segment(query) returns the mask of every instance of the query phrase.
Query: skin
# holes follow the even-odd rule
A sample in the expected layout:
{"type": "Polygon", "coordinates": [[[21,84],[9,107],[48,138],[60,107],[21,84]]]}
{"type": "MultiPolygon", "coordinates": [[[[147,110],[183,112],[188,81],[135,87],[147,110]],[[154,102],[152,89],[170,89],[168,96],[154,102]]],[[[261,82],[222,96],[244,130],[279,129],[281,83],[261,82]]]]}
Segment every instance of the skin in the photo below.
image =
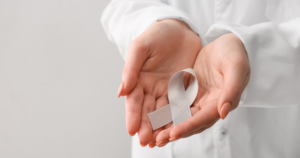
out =
{"type": "MultiPolygon", "coordinates": [[[[198,54],[201,49],[201,42],[199,36],[190,29],[186,23],[178,20],[167,19],[165,20],[156,22],[152,25],[142,34],[131,43],[128,54],[122,74],[122,82],[119,89],[118,96],[126,96],[125,107],[126,105],[126,124],[129,134],[132,136],[138,133],[141,145],[145,147],[148,143],[150,147],[154,147],[156,144],[156,137],[162,130],[171,126],[171,124],[159,129],[152,131],[151,124],[147,114],[167,104],[168,104],[167,93],[167,87],[169,80],[174,73],[186,68],[192,68],[198,54]]],[[[185,85],[188,85],[189,81],[189,77],[187,74],[184,78],[185,85]]]]}
{"type": "Polygon", "coordinates": [[[235,34],[225,34],[209,44],[202,49],[197,57],[194,67],[199,84],[199,91],[196,99],[191,108],[192,117],[174,127],[170,126],[160,132],[155,138],[159,147],[166,145],[170,141],[179,140],[177,139],[188,137],[192,135],[200,133],[206,129],[211,127],[220,117],[224,119],[230,111],[235,109],[238,105],[243,91],[247,85],[250,78],[250,67],[246,52],[242,42],[235,34]]]}

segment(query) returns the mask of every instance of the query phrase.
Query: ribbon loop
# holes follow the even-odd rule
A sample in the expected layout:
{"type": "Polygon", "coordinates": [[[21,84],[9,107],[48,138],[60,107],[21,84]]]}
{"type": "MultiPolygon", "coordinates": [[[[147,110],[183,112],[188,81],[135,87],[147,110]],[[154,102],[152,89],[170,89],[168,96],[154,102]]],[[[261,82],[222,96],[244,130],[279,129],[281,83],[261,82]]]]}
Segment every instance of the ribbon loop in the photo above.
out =
{"type": "Polygon", "coordinates": [[[152,125],[153,130],[157,129],[173,121],[174,126],[182,122],[191,117],[191,114],[190,107],[194,101],[197,95],[198,91],[198,84],[196,76],[194,70],[190,68],[188,68],[180,71],[174,74],[171,78],[168,85],[168,94],[169,104],[168,104],[157,110],[148,114],[148,116],[152,125]],[[186,91],[184,85],[183,80],[183,76],[184,72],[187,72],[191,74],[195,77],[194,81],[191,83],[187,90],[186,91]]]}

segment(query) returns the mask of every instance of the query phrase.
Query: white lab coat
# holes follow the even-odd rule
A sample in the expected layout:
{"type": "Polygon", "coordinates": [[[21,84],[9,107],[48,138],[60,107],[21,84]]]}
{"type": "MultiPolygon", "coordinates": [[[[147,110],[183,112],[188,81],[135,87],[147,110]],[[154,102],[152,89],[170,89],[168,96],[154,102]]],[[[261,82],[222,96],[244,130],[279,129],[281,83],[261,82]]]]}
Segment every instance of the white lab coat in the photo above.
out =
{"type": "Polygon", "coordinates": [[[198,34],[205,45],[222,35],[231,32],[237,35],[243,42],[249,58],[251,70],[251,78],[243,94],[239,107],[230,113],[226,119],[218,121],[214,126],[200,134],[171,143],[162,148],[140,147],[137,135],[133,138],[132,149],[132,158],[196,158],[200,157],[229,158],[233,157],[240,158],[293,158],[300,157],[300,41],[300,0],[245,0],[241,1],[235,0],[113,0],[107,7],[103,13],[101,20],[104,29],[109,39],[116,44],[124,59],[126,59],[128,47],[131,42],[157,20],[170,18],[183,20],[198,34]]]}

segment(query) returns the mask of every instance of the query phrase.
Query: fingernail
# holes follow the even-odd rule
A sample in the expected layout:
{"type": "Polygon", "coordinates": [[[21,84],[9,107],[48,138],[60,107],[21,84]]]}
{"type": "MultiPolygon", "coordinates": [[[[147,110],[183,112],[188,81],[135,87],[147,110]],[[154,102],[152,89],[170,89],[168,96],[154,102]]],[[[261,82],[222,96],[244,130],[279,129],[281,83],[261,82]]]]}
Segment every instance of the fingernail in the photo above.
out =
{"type": "Polygon", "coordinates": [[[178,137],[173,137],[168,140],[170,141],[174,141],[180,138],[178,137]]]}
{"type": "Polygon", "coordinates": [[[122,92],[124,88],[124,85],[123,80],[119,87],[118,92],[118,99],[120,97],[122,92]]]}
{"type": "Polygon", "coordinates": [[[169,141],[163,140],[165,141],[161,141],[158,143],[157,144],[158,147],[162,147],[166,145],[169,141]]]}
{"type": "Polygon", "coordinates": [[[169,142],[163,142],[165,143],[161,143],[158,147],[163,147],[169,142]]]}
{"type": "Polygon", "coordinates": [[[230,111],[231,105],[231,104],[227,102],[224,104],[223,105],[221,108],[221,110],[220,115],[223,120],[225,119],[230,111]]]}
{"type": "Polygon", "coordinates": [[[159,146],[157,147],[163,147],[169,142],[162,144],[159,146]]]}
{"type": "Polygon", "coordinates": [[[143,148],[144,147],[148,144],[143,144],[140,140],[140,144],[143,148]]]}
{"type": "Polygon", "coordinates": [[[148,145],[150,148],[154,148],[156,146],[153,146],[153,145],[149,143],[148,145]]]}

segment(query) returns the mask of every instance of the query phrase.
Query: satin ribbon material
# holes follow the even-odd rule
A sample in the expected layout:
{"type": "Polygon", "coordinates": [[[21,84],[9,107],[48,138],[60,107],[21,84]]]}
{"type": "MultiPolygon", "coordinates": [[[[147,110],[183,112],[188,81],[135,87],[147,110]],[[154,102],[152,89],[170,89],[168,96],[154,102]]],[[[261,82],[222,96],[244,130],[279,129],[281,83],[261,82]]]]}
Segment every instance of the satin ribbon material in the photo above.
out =
{"type": "Polygon", "coordinates": [[[194,70],[190,68],[188,68],[180,71],[174,74],[171,78],[168,85],[168,96],[169,104],[168,104],[157,110],[148,114],[148,116],[152,125],[153,130],[157,129],[173,121],[174,126],[182,122],[191,117],[191,114],[190,107],[194,101],[197,95],[198,91],[198,84],[196,76],[194,70]],[[191,83],[187,90],[186,91],[184,85],[183,80],[183,76],[184,72],[188,72],[189,73],[195,77],[194,81],[191,83]]]}

